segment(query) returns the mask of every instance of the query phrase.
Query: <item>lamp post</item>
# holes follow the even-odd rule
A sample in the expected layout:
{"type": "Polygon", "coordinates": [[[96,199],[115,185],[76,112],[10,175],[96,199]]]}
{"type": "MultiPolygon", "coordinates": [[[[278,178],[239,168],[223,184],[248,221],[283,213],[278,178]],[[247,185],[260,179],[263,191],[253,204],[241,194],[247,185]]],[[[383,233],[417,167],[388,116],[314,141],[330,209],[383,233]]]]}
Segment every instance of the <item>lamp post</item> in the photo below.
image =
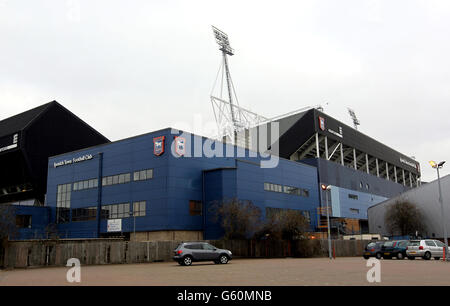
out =
{"type": "Polygon", "coordinates": [[[129,216],[133,216],[133,230],[134,242],[136,242],[136,215],[134,210],[134,206],[133,208],[133,212],[129,212],[129,216]]]}
{"type": "Polygon", "coordinates": [[[438,184],[439,196],[439,200],[441,208],[441,220],[443,228],[444,237],[445,249],[445,257],[446,261],[449,261],[448,256],[448,243],[446,222],[444,212],[443,200],[441,186],[439,169],[441,169],[445,163],[445,161],[441,161],[440,163],[437,163],[433,161],[429,161],[430,165],[437,170],[438,184]]]}
{"type": "Polygon", "coordinates": [[[332,259],[331,239],[330,226],[329,206],[328,203],[328,191],[331,190],[331,187],[332,186],[323,184],[322,183],[321,188],[325,193],[325,198],[327,213],[327,218],[328,236],[328,242],[329,258],[332,259]]]}

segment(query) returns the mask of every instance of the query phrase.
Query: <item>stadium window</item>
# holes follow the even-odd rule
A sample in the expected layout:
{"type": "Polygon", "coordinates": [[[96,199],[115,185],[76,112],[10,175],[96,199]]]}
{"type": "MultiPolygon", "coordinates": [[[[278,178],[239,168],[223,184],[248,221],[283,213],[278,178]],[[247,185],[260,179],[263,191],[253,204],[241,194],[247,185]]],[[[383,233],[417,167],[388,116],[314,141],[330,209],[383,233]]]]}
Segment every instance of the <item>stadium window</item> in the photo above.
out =
{"type": "Polygon", "coordinates": [[[129,183],[130,181],[131,174],[129,173],[125,173],[121,174],[104,177],[102,179],[102,185],[105,186],[129,183]]]}
{"type": "Polygon", "coordinates": [[[61,207],[57,207],[56,210],[56,222],[59,223],[66,223],[70,222],[70,208],[61,207]]]}
{"type": "Polygon", "coordinates": [[[85,208],[80,208],[72,209],[72,222],[85,221],[91,221],[96,220],[97,212],[97,208],[95,207],[89,207],[85,208]]]}
{"type": "Polygon", "coordinates": [[[189,203],[189,214],[192,216],[197,216],[202,215],[202,203],[203,202],[199,201],[190,200],[189,203]]]}
{"type": "Polygon", "coordinates": [[[80,191],[80,190],[96,188],[98,187],[98,179],[88,179],[90,180],[79,181],[74,183],[73,186],[73,190],[76,191],[80,191]]]}
{"type": "Polygon", "coordinates": [[[358,200],[358,195],[352,194],[348,194],[348,198],[355,200],[358,200]]]}
{"type": "Polygon", "coordinates": [[[128,203],[122,203],[120,204],[103,205],[102,207],[102,211],[101,215],[102,219],[114,219],[125,218],[130,217],[130,204],[128,203]]]}
{"type": "Polygon", "coordinates": [[[303,189],[303,196],[305,197],[309,197],[309,190],[307,189],[303,189]]]}
{"type": "Polygon", "coordinates": [[[133,205],[133,216],[139,217],[140,216],[145,216],[146,214],[146,201],[140,201],[138,202],[134,202],[133,205]]]}
{"type": "Polygon", "coordinates": [[[351,208],[349,209],[351,213],[355,214],[359,214],[359,209],[351,208]]]}
{"type": "Polygon", "coordinates": [[[135,181],[148,180],[153,178],[153,169],[144,169],[146,170],[135,171],[133,175],[134,182],[135,181]]]}
{"type": "Polygon", "coordinates": [[[32,226],[32,216],[30,215],[17,215],[16,218],[16,227],[21,228],[31,228],[32,226]]]}
{"type": "Polygon", "coordinates": [[[70,208],[71,193],[72,185],[71,183],[67,184],[57,185],[57,207],[70,208]]]}

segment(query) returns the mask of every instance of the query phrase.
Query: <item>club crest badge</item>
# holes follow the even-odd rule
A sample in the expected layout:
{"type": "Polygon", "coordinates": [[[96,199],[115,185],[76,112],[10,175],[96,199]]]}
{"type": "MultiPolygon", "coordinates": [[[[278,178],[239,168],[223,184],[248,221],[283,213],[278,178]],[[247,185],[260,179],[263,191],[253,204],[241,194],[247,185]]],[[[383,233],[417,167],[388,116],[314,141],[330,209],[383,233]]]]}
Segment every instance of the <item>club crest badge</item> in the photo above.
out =
{"type": "Polygon", "coordinates": [[[154,148],[154,155],[158,156],[164,153],[164,142],[165,136],[161,136],[159,137],[153,138],[154,148]]]}
{"type": "Polygon", "coordinates": [[[326,130],[325,129],[325,118],[319,116],[318,118],[319,122],[319,126],[322,131],[326,130]]]}
{"type": "Polygon", "coordinates": [[[186,149],[186,143],[185,138],[176,136],[178,137],[175,137],[175,152],[180,156],[181,156],[185,155],[186,149]]]}

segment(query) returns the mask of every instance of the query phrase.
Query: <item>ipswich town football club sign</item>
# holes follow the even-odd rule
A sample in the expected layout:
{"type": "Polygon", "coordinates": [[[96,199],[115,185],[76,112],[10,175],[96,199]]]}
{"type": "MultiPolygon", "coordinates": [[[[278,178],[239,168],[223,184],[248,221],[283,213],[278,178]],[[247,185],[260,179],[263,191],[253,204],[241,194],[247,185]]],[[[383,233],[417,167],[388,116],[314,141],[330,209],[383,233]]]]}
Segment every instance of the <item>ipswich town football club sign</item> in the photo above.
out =
{"type": "Polygon", "coordinates": [[[325,120],[324,118],[319,116],[318,118],[319,120],[319,125],[320,129],[324,131],[325,129],[325,120]]]}
{"type": "Polygon", "coordinates": [[[184,155],[186,151],[186,143],[185,138],[181,137],[175,137],[175,152],[180,156],[184,155]]]}
{"type": "Polygon", "coordinates": [[[158,156],[164,153],[164,142],[165,136],[161,136],[159,137],[153,138],[154,148],[154,155],[158,156]]]}

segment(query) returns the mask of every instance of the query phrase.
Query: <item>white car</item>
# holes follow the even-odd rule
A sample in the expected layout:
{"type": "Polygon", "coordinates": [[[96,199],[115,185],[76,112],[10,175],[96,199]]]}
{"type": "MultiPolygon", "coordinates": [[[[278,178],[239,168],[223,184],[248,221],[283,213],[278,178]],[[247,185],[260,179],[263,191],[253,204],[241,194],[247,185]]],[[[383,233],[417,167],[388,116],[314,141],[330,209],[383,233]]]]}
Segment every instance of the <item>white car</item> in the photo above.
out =
{"type": "MultiPolygon", "coordinates": [[[[443,255],[445,244],[437,240],[426,239],[424,240],[411,240],[408,244],[406,251],[406,256],[407,254],[408,259],[414,259],[417,257],[421,257],[426,260],[428,260],[434,257],[434,259],[439,260],[443,255]]],[[[449,252],[446,253],[449,254],[449,252]]]]}

